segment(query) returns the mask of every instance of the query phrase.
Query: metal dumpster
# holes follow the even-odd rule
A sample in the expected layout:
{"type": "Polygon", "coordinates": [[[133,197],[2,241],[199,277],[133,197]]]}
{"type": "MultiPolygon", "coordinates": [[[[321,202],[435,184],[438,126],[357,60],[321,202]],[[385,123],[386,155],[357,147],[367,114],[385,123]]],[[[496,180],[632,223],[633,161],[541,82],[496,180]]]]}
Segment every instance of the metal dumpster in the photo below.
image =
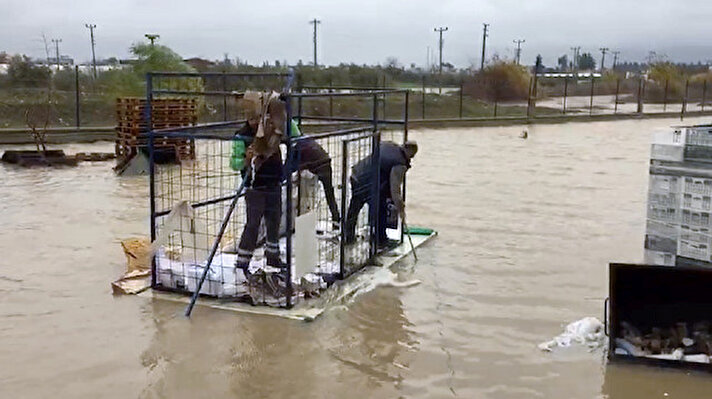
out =
{"type": "Polygon", "coordinates": [[[652,265],[611,263],[609,267],[609,302],[606,307],[606,328],[610,338],[608,356],[610,361],[632,362],[669,367],[712,371],[712,366],[709,362],[712,349],[712,276],[712,269],[696,266],[679,266],[673,267],[652,265]],[[629,343],[635,349],[641,349],[633,354],[624,352],[629,343]],[[674,354],[665,355],[676,346],[674,354]]]}

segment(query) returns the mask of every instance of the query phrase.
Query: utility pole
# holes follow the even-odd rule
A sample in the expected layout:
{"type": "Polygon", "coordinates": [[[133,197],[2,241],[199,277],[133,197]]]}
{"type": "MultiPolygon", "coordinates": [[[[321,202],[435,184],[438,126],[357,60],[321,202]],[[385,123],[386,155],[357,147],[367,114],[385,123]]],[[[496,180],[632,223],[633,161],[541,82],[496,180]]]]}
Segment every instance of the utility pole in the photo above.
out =
{"type": "Polygon", "coordinates": [[[618,57],[620,53],[620,51],[613,51],[612,53],[614,57],[612,69],[615,71],[615,70],[617,66],[618,57]]]}
{"type": "Polygon", "coordinates": [[[314,25],[313,30],[313,43],[314,68],[318,67],[317,58],[317,25],[321,23],[321,21],[315,18],[314,19],[309,22],[309,23],[314,25]]]}
{"type": "Polygon", "coordinates": [[[427,50],[426,65],[427,70],[430,70],[430,46],[427,46],[427,50]]]}
{"type": "Polygon", "coordinates": [[[95,54],[95,45],[94,32],[94,28],[96,28],[96,24],[85,24],[85,27],[89,29],[90,30],[91,44],[92,52],[93,74],[95,80],[97,77],[96,61],[95,54]]]}
{"type": "Polygon", "coordinates": [[[59,43],[62,42],[62,39],[51,39],[51,41],[55,44],[56,54],[56,65],[58,71],[60,68],[60,62],[59,43]]]}
{"type": "Polygon", "coordinates": [[[603,47],[604,48],[599,48],[600,52],[601,50],[602,56],[600,70],[602,72],[603,72],[605,68],[605,63],[604,65],[605,60],[605,56],[606,54],[609,50],[609,48],[603,47]]]}
{"type": "Polygon", "coordinates": [[[572,71],[576,71],[578,66],[578,56],[581,48],[580,46],[578,47],[573,47],[569,48],[573,51],[572,70],[572,71]]]}
{"type": "Polygon", "coordinates": [[[154,41],[161,37],[157,34],[145,34],[144,36],[149,40],[152,47],[154,46],[154,41]]]}
{"type": "Polygon", "coordinates": [[[484,70],[485,56],[486,44],[486,40],[488,36],[488,28],[491,24],[483,23],[483,38],[482,47],[481,66],[480,71],[484,70]]]}
{"type": "Polygon", "coordinates": [[[520,64],[521,48],[521,44],[525,42],[525,40],[521,39],[517,39],[512,42],[517,44],[516,54],[515,52],[516,62],[518,66],[520,64]]]}
{"type": "Polygon", "coordinates": [[[443,39],[443,32],[448,30],[448,27],[441,27],[433,29],[435,32],[439,32],[439,94],[442,94],[442,65],[443,65],[442,61],[443,39]]]}

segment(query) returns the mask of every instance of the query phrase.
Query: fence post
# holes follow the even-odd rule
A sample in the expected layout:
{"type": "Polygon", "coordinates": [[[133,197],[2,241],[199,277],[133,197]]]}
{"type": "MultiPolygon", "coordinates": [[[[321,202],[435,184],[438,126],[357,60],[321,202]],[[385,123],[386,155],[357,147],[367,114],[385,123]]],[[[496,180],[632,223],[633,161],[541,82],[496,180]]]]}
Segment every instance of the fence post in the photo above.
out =
{"type": "Polygon", "coordinates": [[[78,131],[81,125],[80,120],[80,95],[79,74],[78,65],[75,65],[75,113],[76,127],[78,131]]]}
{"type": "Polygon", "coordinates": [[[527,109],[527,118],[530,118],[532,114],[532,92],[533,88],[532,88],[534,80],[533,78],[534,77],[530,78],[528,94],[527,109]]]}
{"type": "Polygon", "coordinates": [[[703,89],[702,100],[701,111],[704,112],[704,110],[706,99],[707,86],[707,82],[706,78],[703,82],[703,89]]]}
{"type": "Polygon", "coordinates": [[[681,113],[680,117],[681,121],[684,119],[684,115],[686,111],[687,103],[688,99],[689,83],[689,78],[686,82],[685,91],[684,96],[682,100],[681,113]]]}
{"type": "Polygon", "coordinates": [[[639,113],[639,114],[643,112],[643,107],[642,98],[643,94],[642,89],[643,82],[642,78],[639,79],[638,90],[638,96],[637,113],[639,113]]]}
{"type": "Polygon", "coordinates": [[[593,75],[593,73],[591,73],[591,84],[590,97],[589,114],[591,117],[593,110],[594,88],[594,85],[595,79],[593,75]]]}
{"type": "MultiPolygon", "coordinates": [[[[333,96],[329,96],[329,113],[330,117],[333,117],[333,96]]],[[[329,93],[333,93],[333,77],[330,76],[329,85],[330,86],[329,93]]]]}
{"type": "Polygon", "coordinates": [[[459,102],[459,118],[462,119],[463,117],[463,83],[462,78],[460,83],[459,102]]]}
{"type": "MultiPolygon", "coordinates": [[[[381,116],[384,120],[387,119],[386,114],[386,106],[387,96],[385,93],[381,96],[382,98],[382,116],[381,116]]],[[[386,88],[386,76],[384,73],[383,77],[383,81],[382,88],[384,91],[386,88]]]]}
{"type": "Polygon", "coordinates": [[[227,97],[226,93],[227,89],[226,78],[226,71],[223,71],[221,82],[223,95],[222,93],[223,99],[223,120],[226,121],[228,120],[227,105],[227,97]]]}
{"type": "Polygon", "coordinates": [[[498,102],[498,95],[495,95],[494,102],[494,118],[497,118],[498,102]]]}
{"type": "Polygon", "coordinates": [[[663,108],[663,112],[666,112],[667,100],[668,88],[669,80],[667,79],[666,78],[664,91],[663,108]]]}
{"type": "Polygon", "coordinates": [[[423,75],[422,80],[422,119],[425,119],[425,114],[426,104],[425,106],[426,98],[426,91],[425,93],[426,87],[426,80],[425,75],[423,75]]]}
{"type": "MultiPolygon", "coordinates": [[[[298,125],[301,131],[302,123],[302,102],[303,98],[300,96],[297,103],[298,108],[297,115],[298,123],[297,121],[298,125]]],[[[302,94],[303,92],[303,82],[301,78],[301,74],[297,74],[297,89],[298,93],[302,94]]],[[[287,179],[290,180],[291,182],[291,179],[287,179]]]]}
{"type": "Polygon", "coordinates": [[[617,79],[615,97],[614,110],[614,114],[617,114],[617,111],[619,99],[620,80],[620,78],[617,79]]]}
{"type": "Polygon", "coordinates": [[[564,86],[563,106],[562,112],[565,116],[566,112],[566,108],[568,91],[568,76],[565,77],[564,86]]]}

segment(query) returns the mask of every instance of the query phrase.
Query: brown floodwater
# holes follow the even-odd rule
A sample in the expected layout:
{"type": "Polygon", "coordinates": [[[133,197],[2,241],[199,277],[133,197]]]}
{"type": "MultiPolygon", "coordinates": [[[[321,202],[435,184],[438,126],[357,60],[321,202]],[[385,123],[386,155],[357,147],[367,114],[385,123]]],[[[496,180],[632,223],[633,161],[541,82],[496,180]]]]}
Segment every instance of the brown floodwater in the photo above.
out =
{"type": "MultiPolygon", "coordinates": [[[[517,138],[523,126],[412,131],[421,148],[409,176],[409,217],[411,223],[437,229],[441,235],[419,250],[417,264],[410,258],[394,267],[400,279],[423,281],[410,288],[379,287],[328,309],[323,317],[311,323],[239,314],[198,307],[190,320],[181,317],[182,305],[128,296],[112,296],[109,283],[123,272],[126,264],[118,240],[148,233],[147,178],[115,178],[109,163],[83,164],[76,168],[27,170],[0,165],[0,398],[247,398],[251,397],[360,398],[368,397],[461,398],[702,398],[712,396],[712,379],[708,375],[650,368],[606,364],[603,351],[574,347],[544,354],[536,345],[560,333],[566,323],[588,316],[602,317],[609,261],[641,261],[645,218],[650,131],[680,122],[672,119],[530,126],[528,141],[517,138]]],[[[113,151],[112,143],[62,146],[67,151],[113,151]]]]}

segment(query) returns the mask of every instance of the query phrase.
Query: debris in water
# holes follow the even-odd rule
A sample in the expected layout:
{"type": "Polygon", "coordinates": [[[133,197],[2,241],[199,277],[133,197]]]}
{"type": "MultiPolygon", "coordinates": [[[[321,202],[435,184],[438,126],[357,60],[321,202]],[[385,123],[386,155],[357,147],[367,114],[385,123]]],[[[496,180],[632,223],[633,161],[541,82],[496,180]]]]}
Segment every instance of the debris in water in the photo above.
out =
{"type": "Polygon", "coordinates": [[[538,345],[539,349],[550,352],[556,347],[568,347],[575,343],[588,346],[590,348],[594,348],[599,347],[605,338],[603,323],[594,317],[586,317],[582,319],[571,323],[567,325],[564,332],[551,340],[538,345]]]}

